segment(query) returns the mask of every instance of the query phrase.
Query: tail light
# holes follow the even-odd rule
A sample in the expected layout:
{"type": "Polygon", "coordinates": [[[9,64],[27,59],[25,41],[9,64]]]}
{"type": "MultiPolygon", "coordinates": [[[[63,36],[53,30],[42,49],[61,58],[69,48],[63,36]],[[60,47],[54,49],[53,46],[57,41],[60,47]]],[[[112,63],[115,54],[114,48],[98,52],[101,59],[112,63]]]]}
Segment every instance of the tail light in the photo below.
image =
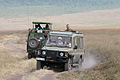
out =
{"type": "Polygon", "coordinates": [[[45,33],[48,33],[48,31],[45,31],[45,33]]]}
{"type": "Polygon", "coordinates": [[[33,29],[32,32],[35,32],[33,29]]]}

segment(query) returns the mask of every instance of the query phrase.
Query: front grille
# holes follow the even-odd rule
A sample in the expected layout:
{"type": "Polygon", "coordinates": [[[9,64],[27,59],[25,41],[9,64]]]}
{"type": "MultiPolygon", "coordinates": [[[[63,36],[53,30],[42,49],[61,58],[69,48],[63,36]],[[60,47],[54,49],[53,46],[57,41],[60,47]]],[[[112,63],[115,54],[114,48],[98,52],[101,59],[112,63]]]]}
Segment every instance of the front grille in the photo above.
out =
{"type": "Polygon", "coordinates": [[[51,59],[56,59],[57,55],[58,52],[56,51],[47,51],[47,55],[46,58],[51,59]]]}

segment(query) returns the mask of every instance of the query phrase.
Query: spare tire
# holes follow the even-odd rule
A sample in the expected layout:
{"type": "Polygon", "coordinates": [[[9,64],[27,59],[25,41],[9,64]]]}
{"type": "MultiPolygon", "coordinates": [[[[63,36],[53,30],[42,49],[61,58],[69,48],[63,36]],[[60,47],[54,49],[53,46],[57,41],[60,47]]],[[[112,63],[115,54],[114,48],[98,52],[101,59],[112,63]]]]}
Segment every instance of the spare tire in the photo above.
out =
{"type": "Polygon", "coordinates": [[[29,47],[34,48],[38,47],[39,43],[37,39],[35,38],[31,38],[28,42],[29,47]]]}

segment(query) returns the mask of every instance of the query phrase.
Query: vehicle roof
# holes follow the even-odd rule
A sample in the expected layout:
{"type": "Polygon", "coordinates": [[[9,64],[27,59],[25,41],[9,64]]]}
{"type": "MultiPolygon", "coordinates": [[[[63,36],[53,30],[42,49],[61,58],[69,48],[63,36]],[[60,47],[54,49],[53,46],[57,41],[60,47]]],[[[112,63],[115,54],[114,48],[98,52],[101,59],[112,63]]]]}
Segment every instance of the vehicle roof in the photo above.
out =
{"type": "Polygon", "coordinates": [[[52,25],[52,23],[46,22],[31,22],[34,24],[48,24],[52,25]]]}
{"type": "Polygon", "coordinates": [[[78,32],[80,33],[66,31],[50,31],[50,35],[58,35],[65,36],[69,36],[74,37],[75,36],[79,36],[83,37],[83,33],[78,32]]]}

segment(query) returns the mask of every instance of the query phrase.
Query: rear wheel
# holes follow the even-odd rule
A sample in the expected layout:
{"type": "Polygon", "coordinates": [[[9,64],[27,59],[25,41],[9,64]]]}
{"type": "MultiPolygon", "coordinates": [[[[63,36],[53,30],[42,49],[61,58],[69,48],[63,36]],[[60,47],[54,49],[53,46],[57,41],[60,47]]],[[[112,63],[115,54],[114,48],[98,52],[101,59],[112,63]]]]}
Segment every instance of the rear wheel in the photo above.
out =
{"type": "Polygon", "coordinates": [[[31,59],[32,57],[32,56],[29,52],[28,54],[28,59],[31,59]]]}
{"type": "Polygon", "coordinates": [[[41,63],[41,61],[37,61],[37,65],[36,66],[37,70],[40,70],[42,68],[41,63]]]}
{"type": "Polygon", "coordinates": [[[72,60],[70,58],[67,63],[64,64],[64,71],[68,71],[72,70],[72,60]]]}

